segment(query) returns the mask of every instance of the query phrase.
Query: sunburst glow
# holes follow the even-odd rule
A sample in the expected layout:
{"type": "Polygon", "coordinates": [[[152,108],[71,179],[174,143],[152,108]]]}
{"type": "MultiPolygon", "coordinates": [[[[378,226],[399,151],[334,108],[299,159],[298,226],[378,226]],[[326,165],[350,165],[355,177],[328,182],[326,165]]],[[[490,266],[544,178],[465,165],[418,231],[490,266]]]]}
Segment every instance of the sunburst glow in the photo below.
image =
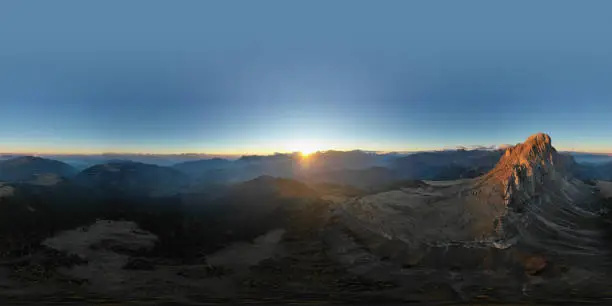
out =
{"type": "Polygon", "coordinates": [[[303,157],[307,157],[313,153],[317,152],[320,148],[317,144],[311,141],[299,141],[293,145],[292,151],[297,152],[299,152],[303,157]]]}
{"type": "Polygon", "coordinates": [[[301,150],[300,152],[303,157],[307,157],[311,154],[315,152],[315,150],[301,150]]]}

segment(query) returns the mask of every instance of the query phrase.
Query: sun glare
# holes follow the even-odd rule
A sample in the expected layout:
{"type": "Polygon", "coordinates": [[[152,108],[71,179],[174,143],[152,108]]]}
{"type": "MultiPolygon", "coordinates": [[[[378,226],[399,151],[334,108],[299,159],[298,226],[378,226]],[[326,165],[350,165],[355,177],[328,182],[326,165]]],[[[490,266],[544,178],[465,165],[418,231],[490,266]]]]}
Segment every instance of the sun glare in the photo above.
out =
{"type": "Polygon", "coordinates": [[[315,152],[315,150],[305,149],[306,150],[301,150],[300,152],[303,157],[307,157],[311,154],[315,152]]]}
{"type": "Polygon", "coordinates": [[[313,153],[317,152],[320,148],[318,146],[311,142],[304,142],[297,143],[293,149],[294,152],[299,152],[303,157],[307,157],[313,153]]]}

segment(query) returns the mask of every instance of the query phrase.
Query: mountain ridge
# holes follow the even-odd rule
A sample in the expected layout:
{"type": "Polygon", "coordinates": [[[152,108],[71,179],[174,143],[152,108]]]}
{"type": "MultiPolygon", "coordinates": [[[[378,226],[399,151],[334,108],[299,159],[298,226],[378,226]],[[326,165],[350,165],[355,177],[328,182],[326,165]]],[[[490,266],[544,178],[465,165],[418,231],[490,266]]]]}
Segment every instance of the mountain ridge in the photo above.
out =
{"type": "Polygon", "coordinates": [[[71,177],[77,174],[78,171],[73,167],[63,162],[51,159],[32,156],[18,156],[6,160],[0,161],[0,180],[13,181],[29,181],[37,179],[38,176],[51,175],[61,178],[71,177]]]}
{"type": "Polygon", "coordinates": [[[531,136],[524,142],[508,148],[494,169],[477,181],[477,193],[487,194],[489,196],[485,206],[493,206],[498,215],[495,226],[495,231],[498,237],[505,241],[519,242],[537,248],[546,246],[559,252],[573,252],[578,250],[594,252],[591,243],[596,235],[594,232],[575,230],[580,220],[591,219],[596,216],[587,204],[594,201],[592,188],[574,177],[571,170],[575,162],[572,157],[559,154],[553,146],[549,134],[538,133],[531,136]],[[554,237],[565,237],[563,242],[555,241],[554,237]]]}

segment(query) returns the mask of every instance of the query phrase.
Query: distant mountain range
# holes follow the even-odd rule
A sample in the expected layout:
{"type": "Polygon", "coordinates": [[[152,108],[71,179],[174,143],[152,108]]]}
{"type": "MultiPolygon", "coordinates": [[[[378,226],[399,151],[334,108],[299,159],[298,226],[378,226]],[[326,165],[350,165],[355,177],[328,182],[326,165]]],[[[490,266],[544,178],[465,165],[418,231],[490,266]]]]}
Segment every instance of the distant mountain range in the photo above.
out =
{"type": "MultiPolygon", "coordinates": [[[[424,180],[448,180],[479,177],[492,169],[506,150],[487,148],[472,150],[461,149],[403,154],[382,154],[360,151],[335,151],[317,152],[305,158],[298,153],[261,156],[246,156],[236,159],[217,158],[189,160],[165,166],[126,159],[120,159],[120,155],[90,156],[81,160],[82,164],[76,167],[61,161],[39,157],[25,156],[8,158],[0,161],[0,181],[15,182],[27,182],[39,184],[53,184],[65,179],[73,178],[85,184],[100,184],[108,187],[114,184],[123,188],[154,191],[162,189],[166,192],[186,188],[224,185],[253,179],[263,175],[297,179],[312,183],[328,183],[367,188],[407,179],[424,180]],[[143,186],[136,187],[134,181],[143,186]]],[[[572,170],[579,179],[587,179],[612,180],[612,158],[606,155],[566,152],[564,156],[571,156],[574,165],[572,170]]],[[[158,161],[155,157],[148,157],[158,161]]]]}
{"type": "MultiPolygon", "coordinates": [[[[207,160],[225,160],[229,161],[240,160],[245,162],[264,161],[270,161],[295,158],[301,155],[297,153],[279,153],[272,155],[248,155],[242,156],[198,154],[134,154],[107,153],[90,155],[76,154],[45,154],[35,155],[38,157],[56,160],[66,163],[80,170],[98,164],[121,160],[130,161],[166,166],[172,166],[181,164],[192,165],[197,168],[197,163],[203,163],[207,160]],[[197,162],[192,164],[188,162],[197,162]]],[[[467,151],[473,151],[477,152],[502,150],[512,145],[502,145],[498,146],[465,146],[440,150],[413,152],[380,152],[356,150],[350,151],[329,151],[317,152],[311,155],[320,167],[328,167],[328,170],[345,168],[350,169],[360,169],[372,166],[388,165],[396,159],[412,155],[435,154],[442,154],[450,152],[467,151]]],[[[612,154],[561,151],[560,153],[572,155],[578,163],[599,163],[612,162],[612,154]]],[[[0,161],[30,155],[10,154],[0,154],[0,161]]]]}
{"type": "Polygon", "coordinates": [[[575,160],[579,163],[587,163],[598,164],[603,163],[612,162],[612,154],[594,153],[571,152],[562,152],[560,153],[568,154],[574,157],[575,160]]]}

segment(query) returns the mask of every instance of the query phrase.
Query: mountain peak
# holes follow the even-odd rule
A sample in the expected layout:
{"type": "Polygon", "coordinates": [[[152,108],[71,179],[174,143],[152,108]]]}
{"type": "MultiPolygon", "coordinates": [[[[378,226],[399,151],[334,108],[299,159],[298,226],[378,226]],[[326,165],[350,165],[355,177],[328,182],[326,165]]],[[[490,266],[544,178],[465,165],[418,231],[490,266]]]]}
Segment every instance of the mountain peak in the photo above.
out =
{"type": "Polygon", "coordinates": [[[551,139],[549,135],[544,133],[537,133],[528,137],[525,143],[538,143],[551,145],[551,139]]]}
{"type": "Polygon", "coordinates": [[[543,167],[548,168],[553,166],[556,162],[558,158],[558,153],[552,145],[551,139],[549,135],[542,133],[537,133],[527,138],[525,142],[506,149],[505,153],[500,160],[497,167],[512,168],[519,166],[524,167],[531,173],[535,167],[543,167]]]}
{"type": "MultiPolygon", "coordinates": [[[[563,237],[572,240],[571,244],[582,246],[581,235],[565,225],[573,223],[580,216],[590,216],[589,209],[581,207],[582,203],[591,203],[593,199],[592,188],[573,177],[571,169],[575,163],[571,156],[558,153],[552,145],[551,137],[543,132],[528,137],[525,141],[507,149],[495,168],[476,182],[478,197],[486,207],[492,207],[491,211],[483,210],[497,219],[493,223],[495,236],[513,244],[518,240],[525,245],[538,248],[552,239],[558,239],[560,234],[550,235],[550,233],[563,233],[563,237]]],[[[569,251],[564,246],[557,248],[559,252],[569,251]]]]}
{"type": "Polygon", "coordinates": [[[550,136],[544,133],[537,133],[527,138],[527,140],[523,143],[523,147],[529,149],[529,152],[536,153],[551,153],[554,149],[551,140],[550,136]]]}
{"type": "Polygon", "coordinates": [[[552,145],[551,139],[549,135],[542,133],[537,133],[527,138],[525,142],[516,145],[507,149],[495,168],[490,173],[491,177],[503,185],[504,195],[506,206],[516,201],[520,202],[539,193],[542,185],[545,180],[555,180],[564,174],[563,160],[552,145]]]}

